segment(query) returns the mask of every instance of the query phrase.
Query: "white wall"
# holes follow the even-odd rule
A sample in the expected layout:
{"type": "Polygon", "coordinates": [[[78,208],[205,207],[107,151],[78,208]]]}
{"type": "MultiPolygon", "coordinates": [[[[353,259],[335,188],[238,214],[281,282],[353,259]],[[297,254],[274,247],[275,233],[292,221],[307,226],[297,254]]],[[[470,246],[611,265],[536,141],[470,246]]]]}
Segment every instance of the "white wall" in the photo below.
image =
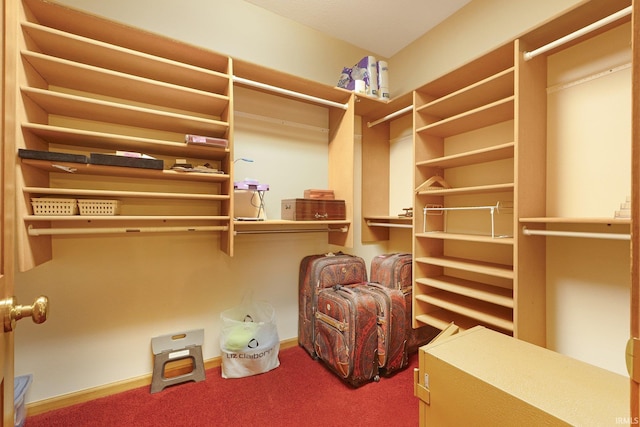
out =
{"type": "MultiPolygon", "coordinates": [[[[631,68],[630,24],[628,24],[548,57],[547,216],[611,218],[631,193],[631,96],[631,68]]],[[[628,241],[558,238],[547,238],[547,346],[559,352],[622,374],[627,375],[624,355],[627,340],[630,335],[630,247],[628,241]]],[[[629,227],[604,225],[581,227],[564,225],[552,227],[557,230],[629,233],[629,227]]]]}
{"type": "MultiPolygon", "coordinates": [[[[51,298],[50,318],[43,325],[22,322],[16,336],[16,374],[33,373],[34,381],[28,394],[29,402],[148,374],[152,371],[150,340],[155,336],[201,328],[205,329],[204,360],[219,356],[220,312],[239,304],[246,292],[253,292],[255,298],[267,300],[275,306],[280,336],[283,340],[297,337],[297,284],[299,263],[304,255],[327,252],[330,248],[325,233],[235,236],[235,257],[229,257],[219,250],[219,239],[216,234],[195,234],[80,237],[71,236],[54,239],[53,260],[28,272],[18,274],[15,286],[19,301],[29,301],[41,293],[51,298]]],[[[237,162],[239,176],[256,178],[272,187],[264,196],[268,218],[280,218],[280,199],[301,197],[305,188],[326,188],[328,180],[328,133],[313,129],[326,129],[328,121],[327,109],[263,94],[248,94],[249,90],[239,90],[235,99],[238,111],[307,124],[311,130],[238,118],[235,131],[236,152],[240,156],[251,158],[253,163],[237,162]]]]}
{"type": "Polygon", "coordinates": [[[63,0],[59,2],[117,21],[213,50],[222,54],[332,85],[336,84],[343,67],[353,65],[369,53],[357,47],[327,36],[315,30],[269,12],[248,2],[237,0],[108,0],[63,0]]]}
{"type": "Polygon", "coordinates": [[[389,60],[391,96],[394,96],[408,92],[511,40],[570,8],[584,2],[580,0],[473,0],[455,14],[401,51],[389,60]]]}
{"type": "MultiPolygon", "coordinates": [[[[54,261],[17,276],[16,293],[20,301],[29,301],[41,293],[51,297],[51,315],[47,323],[38,326],[20,322],[16,336],[16,374],[34,373],[34,382],[26,396],[28,403],[151,373],[150,337],[186,329],[205,328],[204,359],[218,356],[219,312],[238,303],[245,292],[252,289],[256,297],[270,300],[276,307],[281,340],[297,337],[297,277],[299,261],[306,254],[328,251],[325,235],[305,234],[301,235],[239,236],[236,240],[236,254],[232,259],[220,252],[216,236],[59,237],[54,239],[54,261]]],[[[255,63],[333,85],[342,66],[351,64],[367,53],[240,1],[214,0],[183,1],[65,0],[64,3],[255,63]]],[[[474,0],[468,6],[390,60],[392,93],[405,93],[506,41],[534,25],[579,2],[575,0],[474,0]]],[[[293,163],[280,164],[281,152],[294,144],[284,130],[276,128],[267,136],[274,149],[258,146],[265,139],[251,130],[250,119],[239,119],[236,141],[236,156],[255,157],[254,164],[237,163],[237,178],[254,177],[273,185],[266,197],[268,217],[278,216],[279,198],[285,194],[295,197],[300,188],[290,183],[313,182],[322,187],[327,159],[318,152],[317,167],[285,175],[284,181],[275,171],[289,170],[293,163]]],[[[391,213],[410,204],[405,168],[411,170],[412,156],[405,136],[408,124],[402,118],[392,128],[393,177],[390,201],[391,213]]],[[[355,221],[355,252],[369,262],[372,256],[383,251],[412,249],[408,230],[391,230],[392,240],[381,244],[360,244],[360,224],[355,221]]],[[[301,112],[295,111],[295,120],[323,128],[327,119],[313,107],[301,112]]],[[[309,140],[298,142],[315,154],[320,135],[313,133],[309,140]]],[[[354,218],[360,218],[360,182],[356,180],[354,218]]],[[[293,113],[296,103],[277,106],[280,111],[293,113]]],[[[237,109],[252,107],[238,99],[237,109]]],[[[359,155],[361,138],[355,137],[359,155]]],[[[356,178],[361,167],[357,156],[356,178]]]]}

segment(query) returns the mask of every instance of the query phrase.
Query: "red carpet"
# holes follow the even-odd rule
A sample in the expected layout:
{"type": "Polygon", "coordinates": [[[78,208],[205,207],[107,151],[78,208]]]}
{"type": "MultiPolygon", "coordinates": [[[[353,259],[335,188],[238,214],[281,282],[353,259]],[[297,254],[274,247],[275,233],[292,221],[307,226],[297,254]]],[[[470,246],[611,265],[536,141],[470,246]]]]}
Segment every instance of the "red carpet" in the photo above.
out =
{"type": "Polygon", "coordinates": [[[206,380],[198,383],[191,382],[167,388],[158,393],[149,394],[149,386],[27,418],[25,427],[86,426],[106,427],[117,426],[277,426],[395,426],[418,426],[418,400],[413,394],[413,369],[418,363],[417,355],[412,355],[409,367],[389,378],[382,378],[379,383],[372,382],[355,389],[348,386],[327,370],[320,361],[314,361],[300,346],[280,351],[280,367],[265,374],[239,379],[221,379],[220,367],[206,371],[206,380]]]}

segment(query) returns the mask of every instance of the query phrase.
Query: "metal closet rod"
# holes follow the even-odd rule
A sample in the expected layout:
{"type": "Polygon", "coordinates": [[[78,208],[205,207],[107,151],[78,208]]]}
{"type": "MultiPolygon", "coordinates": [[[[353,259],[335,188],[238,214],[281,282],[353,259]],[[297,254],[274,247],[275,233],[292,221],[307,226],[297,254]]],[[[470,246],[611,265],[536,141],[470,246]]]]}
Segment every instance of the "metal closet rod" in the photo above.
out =
{"type": "Polygon", "coordinates": [[[285,229],[263,230],[252,230],[234,231],[234,235],[245,234],[269,234],[302,233],[327,232],[347,232],[349,227],[345,227],[337,228],[310,229],[285,229]]]}
{"type": "Polygon", "coordinates": [[[541,54],[564,44],[590,32],[600,28],[619,19],[632,13],[632,6],[628,6],[628,7],[580,29],[532,51],[530,52],[524,52],[524,59],[529,60],[541,54]]]}
{"type": "Polygon", "coordinates": [[[212,231],[228,231],[229,226],[196,226],[190,227],[186,226],[180,227],[115,227],[93,228],[35,228],[28,226],[28,233],[30,236],[59,235],[104,234],[135,233],[174,232],[189,232],[212,231]]]}
{"type": "Polygon", "coordinates": [[[414,226],[407,224],[387,223],[368,221],[367,220],[367,225],[370,226],[386,227],[391,228],[411,228],[414,226]]]}
{"type": "Polygon", "coordinates": [[[560,231],[546,230],[530,230],[525,225],[522,229],[523,234],[529,236],[548,236],[567,237],[590,238],[600,239],[621,240],[630,240],[630,234],[614,233],[583,232],[560,231]]]}
{"type": "Polygon", "coordinates": [[[372,122],[368,122],[367,125],[370,128],[391,119],[412,111],[413,109],[413,105],[411,105],[389,114],[379,119],[372,122]]]}
{"type": "Polygon", "coordinates": [[[233,76],[233,81],[242,84],[262,89],[281,94],[286,95],[313,102],[329,106],[340,108],[345,110],[348,109],[348,103],[342,104],[334,101],[326,100],[325,99],[297,92],[271,85],[235,76],[233,76]]]}

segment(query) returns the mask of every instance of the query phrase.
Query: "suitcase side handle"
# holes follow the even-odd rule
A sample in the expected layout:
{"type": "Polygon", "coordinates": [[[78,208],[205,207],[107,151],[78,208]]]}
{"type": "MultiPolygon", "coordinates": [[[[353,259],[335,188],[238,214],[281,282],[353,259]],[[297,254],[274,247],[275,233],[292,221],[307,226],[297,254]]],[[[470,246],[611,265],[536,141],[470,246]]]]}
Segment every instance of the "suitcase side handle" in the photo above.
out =
{"type": "Polygon", "coordinates": [[[320,320],[328,324],[341,332],[344,332],[348,330],[348,324],[344,322],[341,322],[322,312],[316,311],[315,314],[316,319],[320,320]]]}

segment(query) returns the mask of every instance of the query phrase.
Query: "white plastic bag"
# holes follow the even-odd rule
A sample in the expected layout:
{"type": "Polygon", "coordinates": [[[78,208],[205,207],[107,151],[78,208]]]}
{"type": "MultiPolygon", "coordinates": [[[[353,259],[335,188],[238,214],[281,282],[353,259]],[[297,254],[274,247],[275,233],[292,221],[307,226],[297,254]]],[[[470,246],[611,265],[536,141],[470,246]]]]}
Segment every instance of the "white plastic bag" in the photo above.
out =
{"type": "Polygon", "coordinates": [[[222,364],[221,368],[223,378],[239,378],[267,372],[279,366],[279,338],[275,318],[275,311],[272,305],[263,301],[254,301],[246,297],[242,304],[236,307],[223,311],[221,317],[223,323],[220,341],[222,364]]]}

